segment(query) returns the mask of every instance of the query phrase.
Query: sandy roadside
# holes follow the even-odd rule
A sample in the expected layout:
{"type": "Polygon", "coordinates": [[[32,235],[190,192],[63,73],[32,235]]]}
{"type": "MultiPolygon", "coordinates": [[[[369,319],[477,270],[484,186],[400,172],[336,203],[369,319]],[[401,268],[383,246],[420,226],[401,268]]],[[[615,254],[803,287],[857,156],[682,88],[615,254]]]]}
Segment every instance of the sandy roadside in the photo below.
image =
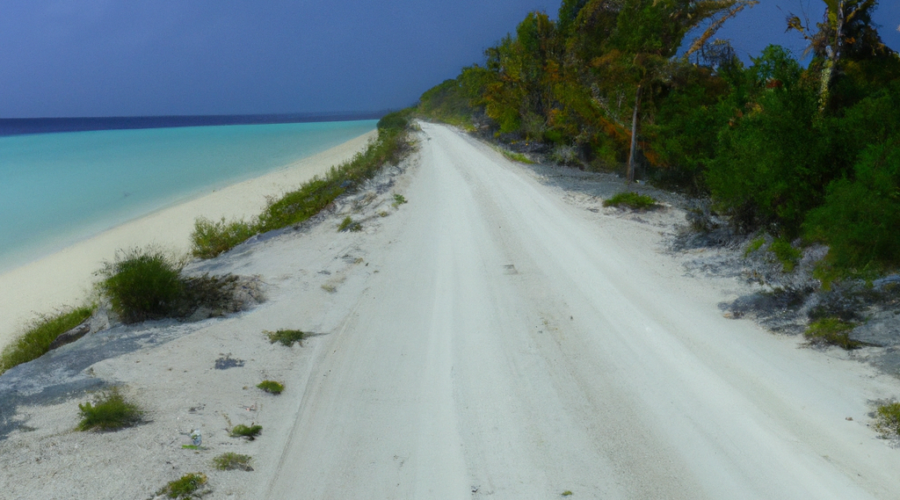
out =
{"type": "Polygon", "coordinates": [[[372,131],[321,153],[301,160],[265,175],[223,188],[178,205],[166,208],[116,227],[50,255],[0,275],[0,350],[7,345],[27,321],[39,314],[53,313],[54,308],[77,305],[89,296],[94,278],[93,273],[101,267],[102,262],[113,258],[118,249],[156,245],[179,254],[189,251],[189,238],[195,219],[200,216],[212,219],[249,217],[257,214],[264,205],[267,196],[277,195],[315,176],[324,174],[333,166],[351,158],[377,135],[372,131]]]}

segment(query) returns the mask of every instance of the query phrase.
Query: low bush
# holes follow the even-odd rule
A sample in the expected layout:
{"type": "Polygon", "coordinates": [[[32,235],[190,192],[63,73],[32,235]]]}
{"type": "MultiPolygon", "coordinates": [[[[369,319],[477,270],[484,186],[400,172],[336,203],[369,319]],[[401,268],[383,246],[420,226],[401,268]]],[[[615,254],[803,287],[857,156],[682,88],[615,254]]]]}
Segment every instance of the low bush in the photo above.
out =
{"type": "Polygon", "coordinates": [[[102,431],[112,431],[132,426],[140,422],[143,413],[136,405],[125,400],[116,387],[96,395],[93,403],[89,402],[79,405],[80,414],[82,418],[77,428],[81,431],[85,431],[94,429],[102,431]]]}
{"type": "Polygon", "coordinates": [[[896,437],[900,436],[900,403],[896,402],[878,406],[875,413],[875,428],[885,437],[896,437]]]}
{"type": "Polygon", "coordinates": [[[166,317],[181,297],[183,290],[183,284],[180,278],[181,265],[168,258],[160,250],[152,249],[137,249],[118,252],[113,262],[107,262],[99,274],[104,277],[99,286],[100,290],[110,301],[112,308],[126,324],[166,317]]]}
{"type": "Polygon", "coordinates": [[[231,429],[230,436],[233,437],[242,437],[252,441],[261,433],[262,426],[258,425],[247,426],[243,424],[238,424],[231,429]]]}
{"type": "Polygon", "coordinates": [[[399,194],[394,194],[393,197],[394,200],[392,204],[394,208],[396,208],[403,204],[409,203],[408,202],[408,201],[403,195],[399,194]]]}
{"type": "Polygon", "coordinates": [[[199,473],[190,473],[183,476],[179,479],[171,482],[157,492],[157,495],[165,495],[169,498],[176,499],[185,499],[195,497],[202,486],[208,482],[206,474],[199,473]]]}
{"type": "Polygon", "coordinates": [[[270,343],[280,342],[283,346],[291,347],[295,341],[296,342],[302,344],[303,339],[306,337],[306,333],[299,330],[289,330],[281,329],[274,332],[270,331],[264,331],[263,333],[267,335],[270,343]]]}
{"type": "Polygon", "coordinates": [[[860,347],[861,343],[853,340],[849,338],[849,334],[855,327],[855,325],[837,318],[824,318],[813,322],[809,325],[804,333],[804,337],[812,344],[827,345],[832,345],[840,347],[846,350],[850,350],[860,347]]]}
{"type": "Polygon", "coordinates": [[[227,452],[218,456],[213,459],[213,466],[218,470],[234,470],[253,471],[253,469],[250,465],[251,456],[239,454],[232,452],[227,452]]]}
{"type": "Polygon", "coordinates": [[[264,380],[256,386],[258,388],[268,393],[276,395],[280,394],[284,390],[284,386],[280,383],[275,381],[268,380],[264,380]]]}
{"type": "Polygon", "coordinates": [[[96,306],[86,306],[67,311],[50,316],[42,316],[33,321],[26,331],[13,342],[5,348],[0,356],[0,374],[15,366],[34,360],[49,351],[50,346],[57,337],[82,323],[93,314],[96,306]]]}
{"type": "Polygon", "coordinates": [[[628,191],[619,193],[604,201],[603,204],[604,207],[619,207],[624,206],[633,209],[648,209],[657,206],[657,201],[653,198],[649,196],[628,191]]]}

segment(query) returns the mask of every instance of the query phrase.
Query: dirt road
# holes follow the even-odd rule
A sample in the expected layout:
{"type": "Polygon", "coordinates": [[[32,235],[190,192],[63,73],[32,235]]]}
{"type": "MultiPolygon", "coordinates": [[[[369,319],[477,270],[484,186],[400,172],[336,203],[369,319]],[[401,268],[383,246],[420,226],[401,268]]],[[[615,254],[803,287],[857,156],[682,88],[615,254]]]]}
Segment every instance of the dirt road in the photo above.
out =
{"type": "Polygon", "coordinates": [[[367,282],[361,299],[339,329],[319,344],[294,425],[265,498],[554,498],[570,490],[575,498],[694,499],[805,499],[900,498],[900,456],[867,427],[867,401],[898,387],[859,364],[832,359],[761,330],[750,322],[724,319],[716,306],[722,293],[700,280],[683,277],[678,266],[658,253],[659,235],[648,228],[610,217],[602,218],[563,201],[560,195],[483,145],[447,127],[422,124],[421,166],[406,192],[405,223],[382,234],[382,248],[371,248],[368,258],[379,270],[367,282]]]}

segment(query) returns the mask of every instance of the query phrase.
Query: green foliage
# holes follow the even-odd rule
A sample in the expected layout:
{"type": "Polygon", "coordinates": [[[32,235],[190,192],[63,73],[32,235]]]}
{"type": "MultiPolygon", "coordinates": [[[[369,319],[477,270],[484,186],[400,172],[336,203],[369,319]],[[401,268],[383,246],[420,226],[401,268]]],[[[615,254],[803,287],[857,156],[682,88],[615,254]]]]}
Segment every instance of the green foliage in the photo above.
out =
{"type": "Polygon", "coordinates": [[[338,228],[338,232],[344,232],[348,231],[353,232],[358,232],[362,230],[361,223],[353,221],[351,217],[348,216],[343,219],[338,228]]]}
{"type": "Polygon", "coordinates": [[[900,135],[892,141],[871,146],[864,152],[854,169],[855,179],[841,178],[830,185],[823,205],[811,211],[805,226],[807,238],[827,243],[830,248],[828,260],[834,267],[862,270],[869,268],[889,268],[900,264],[900,160],[900,135]]]}
{"type": "Polygon", "coordinates": [[[262,426],[256,425],[247,426],[243,424],[238,424],[231,429],[230,436],[233,437],[241,437],[246,438],[251,441],[258,437],[262,430],[262,426]]]}
{"type": "Polygon", "coordinates": [[[247,455],[239,454],[232,452],[227,452],[218,456],[213,459],[213,466],[218,470],[226,471],[229,470],[235,470],[252,471],[253,469],[250,465],[251,457],[247,455]]]}
{"type": "Polygon", "coordinates": [[[113,388],[96,395],[93,403],[89,402],[79,405],[80,414],[82,418],[77,428],[81,431],[96,429],[102,431],[111,431],[135,425],[141,420],[143,412],[134,404],[126,401],[117,388],[113,388]]]}
{"type": "Polygon", "coordinates": [[[837,318],[824,318],[813,322],[809,325],[804,333],[804,337],[812,344],[821,344],[838,346],[846,350],[858,348],[861,344],[849,338],[849,333],[855,328],[854,324],[846,322],[837,318]]]}
{"type": "Polygon", "coordinates": [[[367,146],[366,150],[357,154],[350,160],[333,168],[325,177],[316,177],[303,184],[296,190],[286,193],[279,198],[270,200],[263,212],[252,221],[212,222],[202,219],[197,221],[192,236],[192,255],[203,258],[210,258],[230,249],[257,234],[298,224],[307,220],[329,205],[339,196],[373,176],[386,164],[396,164],[409,149],[410,145],[406,132],[410,124],[412,109],[386,114],[378,123],[378,138],[367,146]]]}
{"type": "Polygon", "coordinates": [[[171,482],[157,492],[157,495],[165,495],[169,498],[174,499],[185,499],[195,497],[202,486],[206,485],[208,481],[207,475],[199,473],[190,473],[183,476],[179,479],[171,482]]]}
{"type": "Polygon", "coordinates": [[[406,198],[403,195],[399,194],[394,194],[393,197],[394,202],[393,200],[392,206],[395,208],[399,207],[399,206],[408,202],[406,198]]]}
{"type": "Polygon", "coordinates": [[[280,329],[274,332],[270,331],[264,331],[263,333],[267,335],[270,343],[280,342],[283,346],[291,347],[295,341],[296,342],[302,345],[303,340],[307,334],[299,330],[290,330],[280,329]]]}
{"type": "Polygon", "coordinates": [[[887,438],[900,436],[900,403],[895,402],[877,406],[875,427],[883,436],[887,438]]]}
{"type": "Polygon", "coordinates": [[[802,252],[798,249],[794,248],[788,240],[784,239],[777,239],[770,245],[769,249],[783,266],[783,271],[786,273],[792,272],[802,256],[802,252]]]}
{"type": "Polygon", "coordinates": [[[621,192],[604,201],[602,206],[609,207],[626,207],[637,210],[653,208],[657,205],[657,201],[650,196],[645,195],[641,195],[637,193],[628,191],[624,192],[621,192]]]}
{"type": "Polygon", "coordinates": [[[50,346],[58,336],[78,326],[92,315],[96,308],[96,306],[85,306],[48,316],[40,316],[32,322],[26,331],[5,348],[0,356],[0,374],[16,366],[36,359],[49,351],[50,346]]]}
{"type": "Polygon", "coordinates": [[[242,220],[235,220],[228,222],[223,218],[218,223],[202,217],[196,220],[194,230],[191,235],[192,249],[192,256],[204,259],[212,258],[232,248],[245,241],[257,233],[255,225],[242,220]]]}
{"type": "Polygon", "coordinates": [[[268,380],[264,380],[256,386],[258,388],[268,393],[276,395],[280,394],[284,390],[284,386],[280,383],[275,381],[268,380]]]}
{"type": "Polygon", "coordinates": [[[746,249],[744,253],[744,257],[748,256],[752,253],[757,251],[766,243],[765,237],[761,236],[752,240],[746,249]]]}
{"type": "Polygon", "coordinates": [[[183,284],[180,278],[181,266],[164,255],[161,251],[152,248],[147,250],[135,249],[119,252],[113,262],[107,262],[99,273],[104,278],[99,285],[101,292],[108,298],[113,309],[126,324],[166,317],[182,296],[183,284]]]}

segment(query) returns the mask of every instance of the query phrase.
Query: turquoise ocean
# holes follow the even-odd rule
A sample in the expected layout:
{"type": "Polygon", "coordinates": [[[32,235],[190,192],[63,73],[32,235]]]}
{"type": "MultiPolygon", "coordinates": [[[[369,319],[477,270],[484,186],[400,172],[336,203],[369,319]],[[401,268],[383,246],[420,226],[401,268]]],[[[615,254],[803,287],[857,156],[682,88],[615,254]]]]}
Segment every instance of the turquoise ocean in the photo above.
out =
{"type": "Polygon", "coordinates": [[[128,221],[221,187],[261,175],[333,147],[374,129],[377,120],[301,123],[251,124],[42,133],[0,136],[0,272],[4,272],[128,221]]]}

